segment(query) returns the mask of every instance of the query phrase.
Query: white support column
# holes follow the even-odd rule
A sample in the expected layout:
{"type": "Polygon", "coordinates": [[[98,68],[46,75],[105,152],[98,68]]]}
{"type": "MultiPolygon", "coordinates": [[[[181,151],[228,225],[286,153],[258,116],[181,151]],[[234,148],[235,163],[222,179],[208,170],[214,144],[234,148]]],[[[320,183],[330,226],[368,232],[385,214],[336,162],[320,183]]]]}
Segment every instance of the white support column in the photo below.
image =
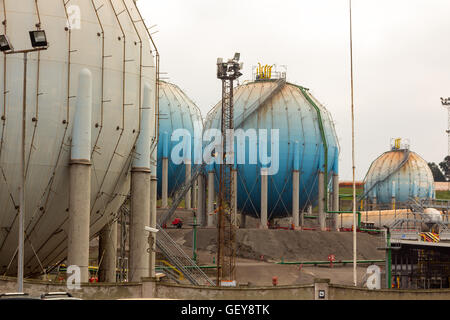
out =
{"type": "Polygon", "coordinates": [[[299,209],[299,182],[300,174],[298,170],[293,170],[293,178],[292,183],[293,187],[292,202],[292,212],[294,227],[297,228],[300,226],[300,219],[299,214],[300,216],[299,209]]]}
{"type": "Polygon", "coordinates": [[[395,210],[396,208],[396,196],[395,181],[392,181],[391,199],[392,210],[395,210]]]}
{"type": "Polygon", "coordinates": [[[260,228],[263,229],[267,229],[268,227],[267,223],[268,221],[268,180],[267,169],[262,167],[261,172],[261,203],[260,224],[260,228]]]}
{"type": "Polygon", "coordinates": [[[168,158],[163,158],[162,161],[162,185],[161,183],[162,191],[162,202],[161,204],[162,208],[167,208],[168,206],[168,158]]]}
{"type": "MultiPolygon", "coordinates": [[[[340,211],[339,204],[339,175],[337,174],[333,174],[333,198],[332,203],[333,203],[332,207],[332,211],[340,211]]],[[[333,214],[333,228],[338,231],[338,220],[339,214],[333,214]]]]}
{"type": "Polygon", "coordinates": [[[192,188],[192,196],[191,200],[192,208],[198,208],[198,180],[196,180],[192,188]]]}
{"type": "Polygon", "coordinates": [[[246,227],[246,215],[242,213],[240,215],[240,223],[239,228],[243,228],[242,229],[246,227]]]}
{"type": "Polygon", "coordinates": [[[75,265],[80,267],[81,275],[81,282],[88,282],[89,276],[88,268],[89,264],[90,209],[90,192],[91,168],[90,164],[85,164],[74,162],[70,163],[70,178],[69,213],[68,253],[68,265],[75,265]]]}
{"type": "Polygon", "coordinates": [[[148,233],[145,228],[150,222],[151,200],[151,171],[150,162],[151,154],[150,150],[151,140],[151,126],[152,122],[151,109],[151,89],[149,85],[145,83],[144,88],[143,109],[141,112],[141,130],[136,145],[136,156],[133,162],[131,172],[131,210],[129,228],[129,280],[132,282],[140,282],[142,277],[148,277],[149,274],[148,233]]]}
{"type": "MultiPolygon", "coordinates": [[[[188,182],[191,178],[191,164],[190,160],[185,160],[185,181],[188,182]]],[[[191,199],[191,195],[192,189],[191,189],[187,191],[185,198],[185,207],[186,209],[190,209],[192,208],[191,199]]]]}
{"type": "Polygon", "coordinates": [[[74,122],[72,132],[72,139],[69,184],[69,205],[68,254],[67,259],[68,265],[75,265],[79,267],[81,272],[81,282],[88,282],[89,274],[88,268],[89,262],[90,216],[91,176],[91,131],[92,97],[92,77],[91,72],[87,69],[82,69],[79,75],[78,89],[74,122]]]}
{"type": "Polygon", "coordinates": [[[131,209],[129,231],[129,277],[131,282],[140,282],[142,277],[147,277],[149,273],[149,260],[147,251],[148,245],[148,233],[144,228],[150,223],[150,195],[151,183],[150,168],[146,171],[133,168],[131,175],[131,209]]]}
{"type": "Polygon", "coordinates": [[[197,209],[196,214],[197,218],[197,222],[200,226],[204,226],[206,221],[205,198],[205,182],[204,175],[200,174],[197,179],[198,192],[197,193],[198,198],[197,199],[197,209]]]}
{"type": "Polygon", "coordinates": [[[372,208],[372,210],[376,210],[377,206],[377,198],[375,195],[374,198],[373,196],[371,200],[372,206],[371,210],[372,208]]]}
{"type": "Polygon", "coordinates": [[[99,269],[98,276],[99,278],[99,282],[103,282],[112,283],[116,282],[117,249],[117,221],[111,221],[104,226],[100,233],[99,238],[99,253],[98,257],[99,269]]]}
{"type": "Polygon", "coordinates": [[[318,178],[318,213],[320,229],[323,231],[326,231],[326,214],[324,210],[324,205],[326,200],[325,197],[324,175],[324,172],[319,171],[318,178]]]}
{"type": "Polygon", "coordinates": [[[214,227],[214,207],[215,191],[214,180],[215,176],[214,175],[214,170],[213,172],[212,170],[208,172],[208,191],[207,212],[207,226],[210,227],[214,227]]]}

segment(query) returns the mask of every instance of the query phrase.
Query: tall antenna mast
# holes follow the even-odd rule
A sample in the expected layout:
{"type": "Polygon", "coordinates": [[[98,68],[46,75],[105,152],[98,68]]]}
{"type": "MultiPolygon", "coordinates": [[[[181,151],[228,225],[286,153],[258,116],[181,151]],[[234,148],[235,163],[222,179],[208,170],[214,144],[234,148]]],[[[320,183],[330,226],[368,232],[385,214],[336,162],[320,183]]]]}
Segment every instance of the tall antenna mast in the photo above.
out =
{"type": "Polygon", "coordinates": [[[450,156],[450,98],[442,98],[441,96],[441,104],[447,109],[448,113],[448,124],[446,132],[448,136],[448,147],[447,156],[450,156]]]}
{"type": "Polygon", "coordinates": [[[222,80],[222,98],[221,121],[222,147],[220,159],[219,191],[218,202],[218,234],[217,267],[217,286],[222,286],[222,280],[235,281],[235,256],[236,252],[235,245],[235,224],[233,212],[234,201],[232,201],[233,197],[232,178],[232,169],[234,161],[234,115],[233,82],[241,76],[242,63],[239,63],[240,53],[235,53],[234,58],[224,62],[222,58],[217,58],[217,77],[222,80]]]}

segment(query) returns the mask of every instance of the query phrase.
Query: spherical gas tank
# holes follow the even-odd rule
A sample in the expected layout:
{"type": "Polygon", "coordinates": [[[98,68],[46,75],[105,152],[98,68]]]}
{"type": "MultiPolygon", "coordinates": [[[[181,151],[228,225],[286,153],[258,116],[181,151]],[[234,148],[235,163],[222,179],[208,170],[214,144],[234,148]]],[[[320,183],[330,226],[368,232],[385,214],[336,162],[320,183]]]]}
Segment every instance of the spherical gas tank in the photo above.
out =
{"type": "Polygon", "coordinates": [[[425,214],[431,223],[439,223],[443,221],[442,217],[441,212],[434,208],[426,208],[423,213],[425,214]]]}
{"type": "MultiPolygon", "coordinates": [[[[0,15],[3,22],[0,33],[7,36],[15,50],[31,49],[29,30],[45,30],[49,46],[47,50],[28,53],[26,114],[25,119],[26,136],[25,235],[25,274],[39,273],[44,268],[65,258],[67,254],[69,199],[69,169],[71,157],[72,133],[77,102],[83,97],[79,96],[80,86],[87,87],[86,78],[92,83],[91,91],[82,93],[92,106],[90,117],[91,155],[91,198],[90,237],[95,236],[107,222],[113,219],[129,191],[129,169],[134,156],[133,148],[139,135],[141,110],[151,108],[153,114],[150,120],[152,127],[155,123],[156,77],[153,52],[148,32],[133,0],[24,0],[18,1],[4,0],[0,8],[0,15]],[[151,102],[148,106],[143,105],[144,96],[151,102]]],[[[20,179],[23,84],[24,55],[19,52],[1,56],[0,65],[0,88],[5,93],[0,100],[1,125],[0,162],[2,174],[0,181],[0,200],[2,207],[0,214],[0,273],[14,274],[16,269],[14,254],[17,247],[19,191],[20,179]]]]}
{"type": "MultiPolygon", "coordinates": [[[[248,215],[259,217],[261,206],[261,172],[268,175],[267,180],[268,190],[267,194],[268,218],[291,216],[293,187],[292,182],[293,171],[298,170],[300,175],[299,192],[300,210],[306,210],[306,206],[317,202],[319,171],[327,173],[327,179],[329,183],[333,173],[338,174],[338,158],[339,150],[338,141],[330,113],[321,105],[307,89],[279,79],[248,82],[235,88],[234,93],[235,163],[234,168],[237,172],[237,201],[238,211],[248,215]]],[[[221,119],[221,101],[210,112],[205,123],[204,139],[208,140],[210,128],[220,129],[221,119]]],[[[215,170],[218,182],[219,176],[219,165],[210,164],[206,170],[215,170]]],[[[207,141],[204,147],[204,153],[209,153],[211,143],[207,141]]]]}
{"type": "MultiPolygon", "coordinates": [[[[162,164],[164,158],[168,159],[168,190],[169,196],[185,181],[185,156],[194,164],[194,150],[196,143],[202,137],[203,123],[201,112],[195,104],[178,86],[166,82],[160,81],[159,92],[159,111],[160,115],[159,128],[158,157],[158,195],[161,196],[162,164]],[[178,152],[175,149],[177,145],[183,147],[190,155],[184,155],[183,149],[178,152]],[[190,142],[185,145],[181,145],[184,138],[188,138],[190,142]]],[[[201,143],[199,145],[201,154],[201,143]]]]}
{"type": "Polygon", "coordinates": [[[434,198],[434,179],[431,171],[426,161],[417,154],[408,148],[394,149],[384,153],[372,162],[364,180],[364,191],[367,196],[372,199],[376,197],[377,203],[390,203],[395,196],[396,203],[405,202],[410,198],[434,198]]]}

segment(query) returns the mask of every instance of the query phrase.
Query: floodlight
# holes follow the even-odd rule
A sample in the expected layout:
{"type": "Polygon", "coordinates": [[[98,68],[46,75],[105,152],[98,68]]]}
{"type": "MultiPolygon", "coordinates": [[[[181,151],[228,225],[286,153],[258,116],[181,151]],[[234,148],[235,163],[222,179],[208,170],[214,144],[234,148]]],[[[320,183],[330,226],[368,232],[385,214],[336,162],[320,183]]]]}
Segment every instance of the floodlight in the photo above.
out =
{"type": "Polygon", "coordinates": [[[0,50],[1,52],[8,51],[12,51],[13,49],[13,48],[8,39],[6,35],[0,35],[0,50]]]}
{"type": "Polygon", "coordinates": [[[218,65],[223,63],[223,58],[217,58],[217,63],[218,65]]]}
{"type": "Polygon", "coordinates": [[[44,30],[34,30],[36,31],[31,31],[29,32],[32,45],[33,48],[46,47],[48,46],[46,35],[44,30]]]}
{"type": "Polygon", "coordinates": [[[233,61],[234,60],[235,61],[239,61],[240,57],[240,53],[235,53],[233,61]]]}

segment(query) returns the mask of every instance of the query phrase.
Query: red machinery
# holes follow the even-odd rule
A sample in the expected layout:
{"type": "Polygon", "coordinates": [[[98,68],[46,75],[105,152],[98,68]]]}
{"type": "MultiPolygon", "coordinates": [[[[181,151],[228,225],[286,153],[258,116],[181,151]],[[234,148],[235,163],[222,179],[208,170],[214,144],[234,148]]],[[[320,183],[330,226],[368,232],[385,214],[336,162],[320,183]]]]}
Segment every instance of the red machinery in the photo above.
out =
{"type": "Polygon", "coordinates": [[[171,224],[177,228],[180,228],[178,229],[182,228],[183,224],[183,221],[179,218],[175,218],[172,222],[171,224]]]}

